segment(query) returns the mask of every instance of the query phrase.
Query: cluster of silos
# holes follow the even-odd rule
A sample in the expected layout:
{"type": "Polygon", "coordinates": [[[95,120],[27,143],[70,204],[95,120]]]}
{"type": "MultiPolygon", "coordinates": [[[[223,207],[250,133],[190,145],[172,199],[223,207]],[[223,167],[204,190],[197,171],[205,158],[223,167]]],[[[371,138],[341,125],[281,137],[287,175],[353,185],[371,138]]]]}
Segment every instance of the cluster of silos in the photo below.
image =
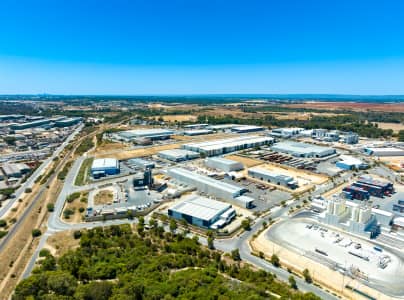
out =
{"type": "Polygon", "coordinates": [[[346,206],[345,199],[334,197],[327,202],[327,213],[331,215],[336,215],[336,216],[340,215],[344,213],[346,209],[346,206]]]}
{"type": "Polygon", "coordinates": [[[351,220],[355,222],[364,224],[368,222],[371,216],[371,209],[368,207],[363,206],[359,207],[360,206],[353,206],[351,210],[351,220]]]}

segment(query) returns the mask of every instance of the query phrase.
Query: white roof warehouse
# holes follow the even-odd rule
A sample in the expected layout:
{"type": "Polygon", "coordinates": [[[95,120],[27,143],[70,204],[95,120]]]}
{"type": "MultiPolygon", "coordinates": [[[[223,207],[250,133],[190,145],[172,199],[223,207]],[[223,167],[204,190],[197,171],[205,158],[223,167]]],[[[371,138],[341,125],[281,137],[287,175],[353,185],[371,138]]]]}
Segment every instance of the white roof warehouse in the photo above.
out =
{"type": "Polygon", "coordinates": [[[177,180],[195,187],[201,192],[217,197],[239,206],[249,208],[252,206],[253,199],[249,197],[239,197],[247,191],[245,188],[234,185],[217,180],[210,177],[198,174],[182,168],[172,168],[168,170],[168,175],[177,180]]]}
{"type": "Polygon", "coordinates": [[[182,147],[185,149],[198,152],[203,153],[209,156],[219,155],[231,152],[245,149],[263,145],[270,144],[275,140],[269,137],[253,135],[251,136],[241,136],[234,138],[230,138],[210,141],[204,142],[184,144],[182,147]]]}

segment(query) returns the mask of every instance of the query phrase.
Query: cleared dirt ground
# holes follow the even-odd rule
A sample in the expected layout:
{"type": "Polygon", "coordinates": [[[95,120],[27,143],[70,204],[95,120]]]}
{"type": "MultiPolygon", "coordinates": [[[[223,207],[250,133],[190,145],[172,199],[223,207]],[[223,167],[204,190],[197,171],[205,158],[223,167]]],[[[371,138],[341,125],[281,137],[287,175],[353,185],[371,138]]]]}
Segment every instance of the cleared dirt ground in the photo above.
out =
{"type": "Polygon", "coordinates": [[[56,233],[49,237],[44,247],[45,248],[50,250],[53,255],[58,257],[64,254],[70,250],[72,250],[78,247],[79,245],[79,239],[74,239],[73,236],[73,231],[69,230],[70,231],[65,231],[56,233]]]}
{"type": "Polygon", "coordinates": [[[404,103],[377,103],[355,102],[321,102],[307,101],[307,102],[295,104],[283,104],[282,106],[286,107],[295,108],[305,108],[327,110],[342,110],[365,111],[371,111],[394,112],[404,112],[404,103]]]}
{"type": "Polygon", "coordinates": [[[394,123],[384,123],[380,122],[376,124],[378,125],[378,127],[382,129],[392,129],[394,133],[395,132],[399,132],[400,130],[404,130],[404,124],[394,123]]]}
{"type": "Polygon", "coordinates": [[[247,168],[253,167],[258,165],[262,165],[263,163],[262,161],[237,155],[229,155],[225,157],[227,158],[241,163],[247,168]]]}
{"type": "Polygon", "coordinates": [[[94,205],[101,205],[111,203],[113,200],[113,192],[110,190],[101,190],[101,191],[97,193],[94,197],[94,205]]]}

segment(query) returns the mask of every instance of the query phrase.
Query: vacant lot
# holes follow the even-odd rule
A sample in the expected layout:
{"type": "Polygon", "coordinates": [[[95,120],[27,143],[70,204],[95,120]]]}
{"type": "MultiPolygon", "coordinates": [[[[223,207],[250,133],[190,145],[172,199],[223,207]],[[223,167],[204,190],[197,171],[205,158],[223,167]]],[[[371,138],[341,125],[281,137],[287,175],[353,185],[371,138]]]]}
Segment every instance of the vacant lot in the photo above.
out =
{"type": "Polygon", "coordinates": [[[102,190],[95,195],[94,198],[94,205],[102,205],[110,203],[113,201],[113,193],[111,190],[107,189],[103,190],[102,190]]]}
{"type": "Polygon", "coordinates": [[[70,250],[72,250],[78,247],[79,245],[79,239],[74,239],[73,237],[73,233],[72,229],[67,231],[59,232],[52,235],[48,238],[47,242],[44,247],[45,248],[50,250],[53,255],[58,257],[64,254],[70,250]]]}
{"type": "Polygon", "coordinates": [[[378,125],[378,127],[382,129],[391,129],[394,131],[392,132],[397,132],[401,130],[404,130],[404,124],[396,123],[384,123],[380,122],[376,124],[378,125]]]}
{"type": "Polygon", "coordinates": [[[325,110],[341,110],[364,111],[371,111],[394,112],[404,112],[404,103],[378,103],[356,102],[321,102],[307,101],[307,102],[295,104],[287,104],[281,105],[285,107],[298,108],[318,109],[325,110]]]}
{"type": "Polygon", "coordinates": [[[248,168],[263,164],[263,162],[259,160],[254,159],[245,157],[238,155],[229,155],[225,157],[227,158],[241,163],[247,168],[248,168]]]}

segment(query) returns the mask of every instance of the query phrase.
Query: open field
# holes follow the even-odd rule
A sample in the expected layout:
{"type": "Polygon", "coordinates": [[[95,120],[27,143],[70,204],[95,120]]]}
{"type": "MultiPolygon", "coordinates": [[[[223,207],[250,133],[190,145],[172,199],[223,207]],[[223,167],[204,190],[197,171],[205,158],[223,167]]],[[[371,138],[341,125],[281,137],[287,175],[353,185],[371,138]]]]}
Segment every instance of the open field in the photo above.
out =
{"type": "Polygon", "coordinates": [[[377,103],[355,102],[320,102],[308,101],[303,103],[289,104],[283,104],[282,107],[297,108],[317,109],[326,110],[335,110],[368,111],[393,112],[404,112],[404,103],[377,103]]]}
{"type": "Polygon", "coordinates": [[[166,122],[176,122],[174,121],[181,122],[185,122],[189,121],[193,122],[197,120],[197,116],[193,115],[163,115],[162,117],[165,123],[166,122]]]}
{"type": "Polygon", "coordinates": [[[69,231],[64,231],[56,233],[52,235],[48,238],[44,248],[48,249],[54,256],[58,257],[64,254],[70,250],[72,250],[78,247],[79,245],[79,239],[74,239],[73,236],[73,231],[71,230],[67,230],[69,231]]]}
{"type": "Polygon", "coordinates": [[[113,200],[113,193],[112,191],[108,189],[106,189],[99,191],[94,197],[94,205],[102,205],[111,203],[113,200]]]}
{"type": "Polygon", "coordinates": [[[375,124],[377,124],[379,128],[384,129],[392,129],[394,133],[395,132],[399,132],[400,130],[404,130],[404,124],[396,123],[389,123],[379,122],[375,124]]]}
{"type": "Polygon", "coordinates": [[[180,147],[180,144],[175,143],[173,144],[168,144],[142,148],[132,150],[122,151],[109,151],[97,152],[94,157],[100,158],[104,158],[106,157],[119,159],[120,160],[124,160],[137,157],[150,156],[155,154],[160,151],[165,150],[172,149],[176,149],[180,147]]]}

